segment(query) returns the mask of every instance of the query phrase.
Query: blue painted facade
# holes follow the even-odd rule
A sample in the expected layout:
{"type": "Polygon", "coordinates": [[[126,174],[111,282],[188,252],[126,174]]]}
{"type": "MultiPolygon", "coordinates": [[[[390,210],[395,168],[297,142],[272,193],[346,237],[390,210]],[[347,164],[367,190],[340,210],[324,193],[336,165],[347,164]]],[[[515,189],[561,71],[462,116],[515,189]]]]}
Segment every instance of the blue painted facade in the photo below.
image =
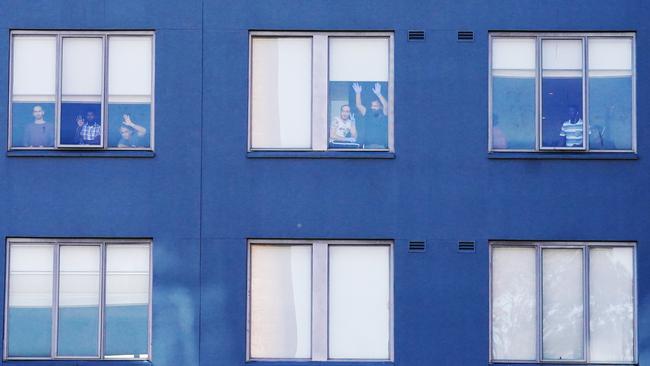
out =
{"type": "MultiPolygon", "coordinates": [[[[650,3],[641,0],[609,1],[509,0],[497,1],[342,1],[84,0],[0,0],[0,130],[0,146],[6,151],[10,29],[156,30],[155,155],[121,154],[116,157],[46,153],[31,157],[0,153],[0,237],[70,237],[153,238],[153,365],[245,365],[247,238],[287,238],[394,239],[394,363],[403,366],[436,365],[486,365],[489,361],[488,241],[493,239],[518,240],[605,240],[637,242],[639,365],[650,364],[650,201],[647,189],[650,184],[650,105],[650,3]],[[283,158],[247,153],[248,45],[249,30],[378,30],[395,32],[395,155],[384,159],[329,158],[326,154],[301,154],[283,158]],[[638,155],[561,155],[513,154],[501,159],[488,155],[488,32],[492,30],[533,31],[636,31],[638,155]],[[426,253],[409,254],[408,240],[427,240],[426,253]],[[408,29],[426,29],[425,42],[406,42],[408,29]],[[477,241],[476,253],[458,253],[459,240],[477,241]],[[458,30],[475,31],[475,42],[457,42],[458,30]]],[[[92,361],[56,361],[59,365],[137,364],[142,362],[92,361]]],[[[8,365],[42,365],[55,362],[3,362],[8,365]]],[[[318,362],[274,362],[296,366],[318,362]]],[[[6,273],[4,260],[0,262],[0,273],[6,273]]]]}

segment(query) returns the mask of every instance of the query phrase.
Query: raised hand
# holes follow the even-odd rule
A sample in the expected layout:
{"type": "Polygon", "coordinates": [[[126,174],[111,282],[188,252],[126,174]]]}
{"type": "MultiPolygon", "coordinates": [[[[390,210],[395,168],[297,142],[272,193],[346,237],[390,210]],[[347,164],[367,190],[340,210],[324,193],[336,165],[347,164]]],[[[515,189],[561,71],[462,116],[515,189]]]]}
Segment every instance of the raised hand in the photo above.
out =
{"type": "Polygon", "coordinates": [[[130,118],[130,116],[126,114],[124,114],[123,117],[123,124],[128,126],[132,126],[134,124],[130,118]]]}
{"type": "Polygon", "coordinates": [[[375,85],[373,89],[372,90],[375,95],[379,97],[381,94],[381,84],[379,83],[375,83],[375,85]]]}
{"type": "Polygon", "coordinates": [[[360,94],[362,91],[362,87],[359,85],[360,84],[355,82],[352,86],[352,87],[355,92],[355,93],[360,94]]]}

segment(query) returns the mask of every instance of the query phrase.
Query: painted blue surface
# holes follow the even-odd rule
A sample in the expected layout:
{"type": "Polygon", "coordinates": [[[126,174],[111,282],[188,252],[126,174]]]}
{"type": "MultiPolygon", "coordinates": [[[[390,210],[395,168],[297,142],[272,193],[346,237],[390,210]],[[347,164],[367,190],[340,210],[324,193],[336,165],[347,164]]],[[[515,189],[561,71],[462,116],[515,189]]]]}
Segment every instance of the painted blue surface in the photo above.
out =
{"type": "MultiPolygon", "coordinates": [[[[192,365],[245,365],[246,313],[246,238],[370,238],[395,240],[394,311],[395,365],[488,365],[488,239],[577,240],[637,240],[638,283],[639,363],[650,363],[650,235],[648,228],[650,169],[650,129],[648,125],[650,90],[650,25],[650,3],[641,0],[615,1],[506,0],[495,2],[474,0],[414,1],[360,0],[355,2],[274,0],[261,1],[77,0],[0,0],[0,79],[0,121],[6,121],[9,29],[156,29],[155,158],[77,158],[0,156],[0,236],[115,237],[153,237],[153,364],[161,366],[192,365]],[[488,159],[488,32],[492,30],[636,31],[638,160],[488,159]],[[395,159],[337,159],[247,158],[248,30],[391,30],[395,32],[395,159]],[[408,254],[408,240],[427,240],[428,249],[423,254],[408,254]],[[458,240],[475,240],[478,248],[474,254],[457,253],[458,240]],[[407,42],[408,29],[426,29],[425,42],[407,42]],[[475,42],[457,43],[457,30],[474,30],[475,42]]],[[[65,365],[129,364],[133,362],[60,362],[65,365]]],[[[45,365],[49,363],[3,362],[8,365],[45,365]]],[[[7,130],[0,127],[0,141],[6,145],[7,130]]]]}

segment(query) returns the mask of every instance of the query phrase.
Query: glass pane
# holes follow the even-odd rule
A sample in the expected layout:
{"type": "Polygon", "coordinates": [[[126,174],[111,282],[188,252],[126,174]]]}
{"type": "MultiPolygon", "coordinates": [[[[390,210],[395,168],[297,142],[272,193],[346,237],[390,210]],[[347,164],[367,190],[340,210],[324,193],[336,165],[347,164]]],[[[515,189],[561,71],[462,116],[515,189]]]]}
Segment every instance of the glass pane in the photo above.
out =
{"type": "Polygon", "coordinates": [[[55,97],[56,63],[56,37],[52,36],[13,36],[13,58],[12,62],[13,72],[13,79],[12,83],[13,95],[13,100],[30,101],[44,101],[53,102],[55,97]]]}
{"type": "Polygon", "coordinates": [[[12,102],[12,147],[30,147],[34,148],[45,147],[53,147],[55,142],[54,119],[55,103],[50,103],[12,102]]]}
{"type": "Polygon", "coordinates": [[[582,249],[543,249],[543,305],[543,347],[543,360],[577,360],[584,359],[583,344],[584,329],[583,304],[583,262],[582,249]]]}
{"type": "Polygon", "coordinates": [[[61,246],[60,251],[58,335],[58,356],[98,356],[99,306],[100,298],[99,294],[100,282],[100,246],[61,246]]]}
{"type": "Polygon", "coordinates": [[[102,94],[103,62],[102,38],[63,38],[62,79],[62,93],[64,98],[67,97],[77,101],[79,97],[99,96],[102,94]]]}
{"type": "Polygon", "coordinates": [[[542,130],[542,147],[553,147],[582,149],[584,145],[583,140],[583,133],[584,127],[583,116],[582,40],[542,40],[542,47],[542,130]]]}
{"type": "Polygon", "coordinates": [[[589,280],[590,292],[590,356],[592,362],[634,362],[634,248],[596,248],[590,249],[590,276],[589,280]]]}
{"type": "Polygon", "coordinates": [[[336,149],[364,148],[369,149],[388,149],[388,120],[389,38],[337,38],[331,37],[329,43],[329,148],[336,149]]]}
{"type": "Polygon", "coordinates": [[[536,336],[537,332],[536,319],[536,248],[494,248],[492,252],[492,358],[496,360],[536,360],[536,336]]]}
{"type": "Polygon", "coordinates": [[[593,150],[629,150],[633,149],[632,132],[632,115],[633,111],[632,98],[633,89],[632,58],[632,40],[628,38],[591,38],[589,42],[589,116],[590,127],[589,136],[590,142],[589,147],[593,150]]]}
{"type": "Polygon", "coordinates": [[[109,50],[108,73],[109,81],[108,85],[109,95],[109,102],[117,101],[150,102],[152,78],[152,38],[148,36],[111,36],[109,39],[109,50]]]}
{"type": "Polygon", "coordinates": [[[103,38],[71,38],[67,37],[63,39],[62,95],[60,129],[60,143],[66,145],[85,145],[102,146],[102,113],[101,102],[103,71],[103,38]]]}
{"type": "Polygon", "coordinates": [[[102,146],[102,109],[100,103],[76,102],[62,102],[61,107],[60,143],[67,145],[79,145],[102,146]]]}
{"type": "Polygon", "coordinates": [[[109,139],[108,143],[109,147],[127,148],[147,148],[151,146],[150,142],[151,138],[150,132],[151,128],[151,105],[146,103],[109,103],[108,108],[109,134],[109,139]]]}
{"type": "Polygon", "coordinates": [[[389,359],[390,325],[390,248],[386,246],[365,247],[361,246],[329,246],[329,359],[389,359]]]}
{"type": "Polygon", "coordinates": [[[529,38],[494,38],[492,44],[492,149],[520,149],[531,150],[535,148],[535,39],[529,38]]]}
{"type": "Polygon", "coordinates": [[[51,357],[53,280],[53,247],[49,245],[36,245],[11,245],[10,252],[8,316],[7,325],[8,338],[7,343],[9,357],[51,357]]]}
{"type": "Polygon", "coordinates": [[[106,245],[106,287],[105,330],[104,351],[106,356],[130,358],[148,358],[148,352],[150,265],[150,245],[123,244],[125,245],[106,245]]]}
{"type": "Polygon", "coordinates": [[[252,40],[252,58],[251,123],[252,132],[251,143],[253,148],[303,148],[307,149],[311,147],[312,57],[312,43],[311,38],[263,38],[259,37],[252,40]]]}
{"type": "Polygon", "coordinates": [[[251,250],[250,291],[250,358],[311,358],[311,246],[252,245],[251,250]]]}

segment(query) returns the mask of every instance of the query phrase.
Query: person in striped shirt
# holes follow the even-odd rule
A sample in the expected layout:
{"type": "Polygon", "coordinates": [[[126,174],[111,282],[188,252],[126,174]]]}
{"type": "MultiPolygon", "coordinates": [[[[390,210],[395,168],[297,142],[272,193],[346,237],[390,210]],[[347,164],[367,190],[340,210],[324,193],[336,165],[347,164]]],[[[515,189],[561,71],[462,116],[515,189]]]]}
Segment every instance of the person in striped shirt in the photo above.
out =
{"type": "Polygon", "coordinates": [[[561,129],[560,136],[561,139],[560,146],[571,147],[583,147],[583,137],[584,125],[582,120],[580,117],[580,113],[579,109],[575,106],[569,106],[569,119],[563,122],[561,129]]]}

